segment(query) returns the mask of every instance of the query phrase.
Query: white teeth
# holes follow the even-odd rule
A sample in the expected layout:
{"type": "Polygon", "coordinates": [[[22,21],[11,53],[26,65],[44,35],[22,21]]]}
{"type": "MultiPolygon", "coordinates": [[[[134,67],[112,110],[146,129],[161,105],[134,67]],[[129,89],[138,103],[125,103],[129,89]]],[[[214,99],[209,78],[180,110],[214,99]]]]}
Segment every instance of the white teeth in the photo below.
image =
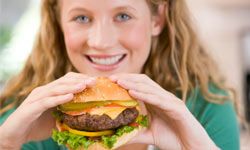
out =
{"type": "Polygon", "coordinates": [[[97,64],[104,65],[112,65],[117,63],[123,56],[124,55],[118,55],[116,56],[107,58],[103,58],[89,57],[91,60],[93,62],[97,64]]]}

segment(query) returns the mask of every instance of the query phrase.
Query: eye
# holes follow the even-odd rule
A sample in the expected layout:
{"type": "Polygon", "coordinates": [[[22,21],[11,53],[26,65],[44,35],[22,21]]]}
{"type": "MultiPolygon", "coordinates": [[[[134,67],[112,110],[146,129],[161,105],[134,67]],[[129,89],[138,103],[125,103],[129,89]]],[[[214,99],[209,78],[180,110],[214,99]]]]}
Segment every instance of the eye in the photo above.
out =
{"type": "Polygon", "coordinates": [[[117,21],[121,22],[130,20],[132,18],[130,16],[124,13],[122,13],[118,15],[117,14],[116,19],[117,21]]]}
{"type": "Polygon", "coordinates": [[[78,16],[74,19],[78,22],[81,23],[86,23],[90,22],[90,18],[86,16],[78,16]]]}

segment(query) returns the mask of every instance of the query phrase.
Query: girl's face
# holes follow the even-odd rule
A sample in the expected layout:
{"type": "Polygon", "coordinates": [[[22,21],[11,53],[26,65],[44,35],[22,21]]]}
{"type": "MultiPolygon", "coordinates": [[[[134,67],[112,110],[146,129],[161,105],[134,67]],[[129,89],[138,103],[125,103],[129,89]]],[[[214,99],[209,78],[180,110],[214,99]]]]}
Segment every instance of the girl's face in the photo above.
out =
{"type": "Polygon", "coordinates": [[[67,52],[70,60],[76,69],[81,73],[96,76],[105,76],[117,73],[140,73],[144,64],[149,56],[151,45],[151,40],[152,36],[157,36],[160,32],[160,25],[156,22],[159,22],[156,16],[152,16],[151,12],[146,0],[62,0],[60,4],[61,12],[61,21],[67,52]]]}

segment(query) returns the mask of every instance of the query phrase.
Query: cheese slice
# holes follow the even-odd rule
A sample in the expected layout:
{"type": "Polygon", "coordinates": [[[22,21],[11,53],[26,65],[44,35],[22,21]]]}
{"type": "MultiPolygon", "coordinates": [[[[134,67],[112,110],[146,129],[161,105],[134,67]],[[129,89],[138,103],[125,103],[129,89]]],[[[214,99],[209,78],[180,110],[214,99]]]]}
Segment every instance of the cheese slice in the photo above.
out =
{"type": "Polygon", "coordinates": [[[90,110],[92,111],[88,112],[92,115],[100,115],[100,116],[104,114],[108,115],[110,118],[114,120],[116,117],[126,109],[126,107],[102,107],[101,109],[99,108],[94,108],[90,110]]]}

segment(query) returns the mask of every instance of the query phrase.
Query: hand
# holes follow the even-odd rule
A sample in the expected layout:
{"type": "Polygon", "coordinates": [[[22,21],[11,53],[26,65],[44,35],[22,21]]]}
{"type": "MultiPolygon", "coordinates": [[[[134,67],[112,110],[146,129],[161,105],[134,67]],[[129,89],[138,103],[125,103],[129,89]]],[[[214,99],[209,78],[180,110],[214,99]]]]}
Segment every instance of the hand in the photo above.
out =
{"type": "Polygon", "coordinates": [[[128,90],[130,95],[138,100],[143,101],[147,106],[150,116],[150,127],[145,131],[139,134],[133,139],[129,143],[138,143],[153,144],[157,146],[161,149],[216,149],[216,146],[213,142],[209,137],[204,129],[200,124],[193,116],[189,111],[184,102],[178,98],[173,94],[167,91],[161,87],[151,79],[145,75],[139,74],[118,74],[110,77],[111,80],[118,83],[119,85],[128,90]]]}
{"type": "MultiPolygon", "coordinates": [[[[84,90],[87,86],[91,86],[95,83],[95,79],[84,75],[76,73],[69,73],[64,76],[46,85],[38,87],[34,89],[17,109],[10,116],[3,124],[0,128],[0,133],[1,135],[0,140],[2,144],[10,148],[16,149],[20,148],[22,144],[27,142],[31,140],[40,140],[48,138],[51,136],[51,132],[55,125],[55,121],[51,114],[53,108],[61,104],[68,102],[73,99],[73,94],[84,90]]],[[[1,150],[1,143],[0,145],[1,150]]]]}

